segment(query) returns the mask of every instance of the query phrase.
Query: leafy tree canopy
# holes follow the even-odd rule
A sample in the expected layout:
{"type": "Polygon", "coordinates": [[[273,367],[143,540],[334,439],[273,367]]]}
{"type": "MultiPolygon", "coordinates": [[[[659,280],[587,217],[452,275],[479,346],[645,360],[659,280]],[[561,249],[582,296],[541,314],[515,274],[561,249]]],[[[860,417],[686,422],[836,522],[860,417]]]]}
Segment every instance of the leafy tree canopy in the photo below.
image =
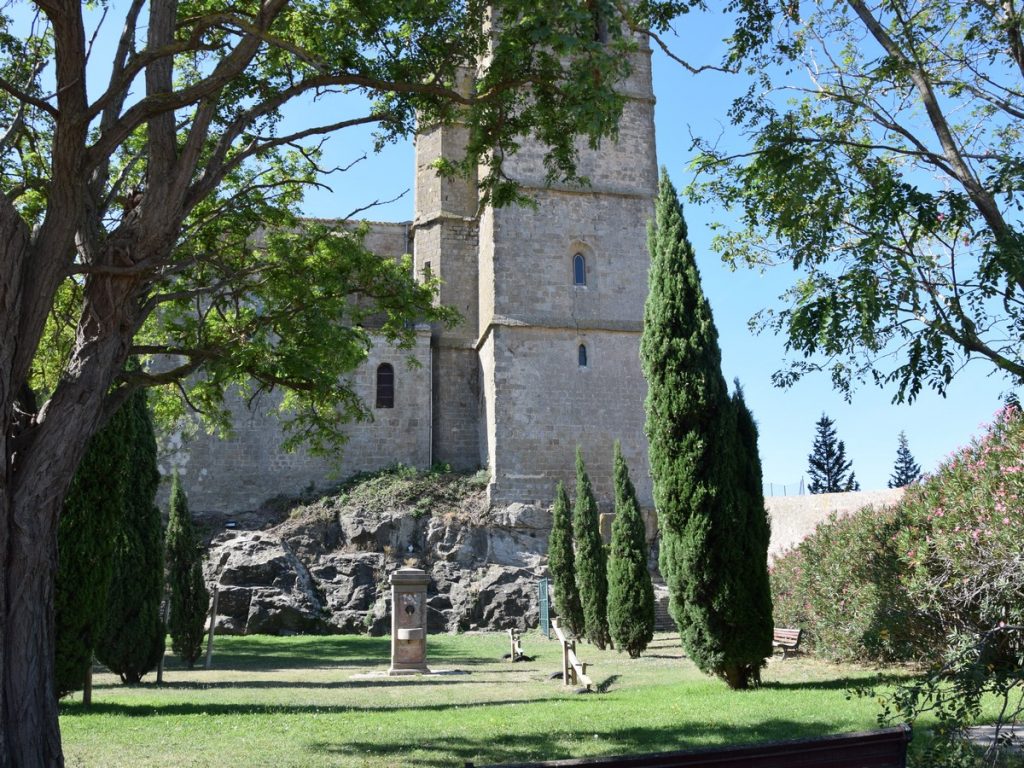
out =
{"type": "Polygon", "coordinates": [[[968,359],[983,359],[1017,382],[1024,377],[1024,260],[1019,196],[1024,184],[1024,95],[1019,86],[1024,64],[1021,9],[1015,4],[961,0],[855,0],[774,6],[761,0],[738,2],[744,11],[726,63],[751,75],[754,83],[733,105],[730,118],[749,143],[735,154],[704,141],[695,164],[700,175],[689,191],[694,200],[719,202],[738,214],[740,226],[717,237],[716,246],[728,262],[758,265],[789,263],[797,270],[796,281],[778,306],[756,315],[753,324],[783,334],[795,359],[775,376],[778,383],[789,384],[810,371],[828,370],[837,389],[848,393],[863,381],[895,386],[895,401],[911,400],[926,386],[942,393],[968,359]]]}

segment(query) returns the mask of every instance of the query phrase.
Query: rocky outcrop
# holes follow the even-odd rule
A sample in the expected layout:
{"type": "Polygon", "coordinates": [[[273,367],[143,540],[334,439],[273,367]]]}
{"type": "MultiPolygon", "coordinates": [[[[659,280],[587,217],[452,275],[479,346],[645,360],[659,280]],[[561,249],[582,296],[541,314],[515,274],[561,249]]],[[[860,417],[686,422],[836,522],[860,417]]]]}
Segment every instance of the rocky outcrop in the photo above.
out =
{"type": "Polygon", "coordinates": [[[489,509],[481,491],[455,502],[450,497],[429,508],[421,501],[391,505],[362,504],[347,497],[333,498],[293,510],[289,519],[260,531],[226,531],[213,538],[206,573],[208,582],[219,589],[217,626],[219,632],[240,634],[357,633],[385,634],[390,630],[389,577],[392,571],[408,563],[426,569],[433,577],[428,590],[428,619],[430,631],[536,627],[539,618],[537,582],[545,573],[550,511],[520,503],[489,509]]]}

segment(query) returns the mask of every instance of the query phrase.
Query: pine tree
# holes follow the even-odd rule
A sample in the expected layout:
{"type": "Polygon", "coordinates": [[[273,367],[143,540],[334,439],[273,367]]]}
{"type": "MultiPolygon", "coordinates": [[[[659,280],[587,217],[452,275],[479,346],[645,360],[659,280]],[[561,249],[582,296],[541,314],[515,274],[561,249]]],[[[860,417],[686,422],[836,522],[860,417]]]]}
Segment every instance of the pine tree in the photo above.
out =
{"type": "Polygon", "coordinates": [[[554,582],[555,596],[555,608],[563,628],[573,636],[580,637],[584,631],[584,618],[576,581],[575,560],[569,498],[563,483],[559,481],[552,510],[552,530],[549,538],[548,555],[548,567],[554,582]]]}
{"type": "Polygon", "coordinates": [[[201,549],[195,533],[185,494],[176,472],[173,477],[169,505],[169,518],[166,541],[167,576],[170,587],[170,612],[168,626],[174,651],[191,669],[201,653],[205,619],[209,604],[209,595],[203,579],[201,549]]]}
{"type": "Polygon", "coordinates": [[[584,617],[584,637],[601,650],[611,643],[608,629],[607,612],[607,582],[606,555],[600,531],[600,521],[595,497],[583,461],[581,449],[577,446],[576,457],[576,496],[573,518],[573,533],[576,548],[575,559],[576,578],[584,617]]]}
{"type": "Polygon", "coordinates": [[[901,431],[898,437],[898,450],[893,472],[888,483],[888,488],[900,488],[915,483],[921,476],[921,467],[915,460],[908,446],[908,442],[905,432],[901,431]]]}
{"type": "Polygon", "coordinates": [[[736,417],[721,370],[720,352],[711,310],[701,288],[700,277],[675,190],[663,170],[659,186],[655,221],[649,225],[648,244],[652,260],[641,344],[641,361],[648,384],[646,431],[649,439],[652,476],[661,537],[660,566],[670,592],[670,612],[678,625],[686,652],[702,671],[722,677],[732,688],[744,688],[755,683],[764,659],[761,642],[734,644],[733,637],[745,632],[752,609],[736,591],[736,577],[752,554],[735,528],[737,514],[736,417]]]}
{"type": "Polygon", "coordinates": [[[635,491],[618,441],[615,442],[614,453],[615,518],[613,523],[608,565],[608,624],[611,637],[618,649],[627,651],[631,658],[637,658],[653,638],[655,617],[653,588],[648,567],[645,529],[635,491]]]}
{"type": "Polygon", "coordinates": [[[66,496],[58,530],[59,563],[54,596],[55,614],[54,619],[56,695],[64,696],[83,687],[103,625],[107,594],[111,580],[114,537],[110,532],[119,530],[124,517],[125,468],[128,462],[126,435],[127,410],[122,407],[113,415],[105,426],[91,438],[66,496]]]}
{"type": "Polygon", "coordinates": [[[139,390],[130,397],[123,407],[127,415],[127,432],[125,439],[130,460],[127,464],[123,522],[115,534],[112,578],[107,595],[105,623],[96,651],[97,658],[127,684],[138,683],[145,674],[157,666],[165,647],[165,627],[159,611],[164,586],[163,535],[161,515],[155,501],[160,479],[157,464],[157,444],[144,390],[139,390]]]}
{"type": "Polygon", "coordinates": [[[857,491],[860,487],[852,470],[852,460],[847,460],[844,441],[837,439],[833,420],[823,413],[816,425],[816,434],[811,453],[808,458],[810,482],[808,488],[811,494],[857,491]]]}

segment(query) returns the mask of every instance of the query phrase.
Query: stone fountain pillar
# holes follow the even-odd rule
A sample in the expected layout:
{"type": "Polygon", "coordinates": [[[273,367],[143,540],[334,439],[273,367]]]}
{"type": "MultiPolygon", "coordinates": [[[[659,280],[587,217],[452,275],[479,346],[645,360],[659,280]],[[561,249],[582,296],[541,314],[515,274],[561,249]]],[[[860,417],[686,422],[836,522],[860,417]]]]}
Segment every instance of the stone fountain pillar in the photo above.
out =
{"type": "Polygon", "coordinates": [[[390,581],[392,589],[391,664],[388,675],[430,673],[426,661],[427,616],[426,593],[429,577],[422,569],[404,566],[391,574],[390,581]]]}

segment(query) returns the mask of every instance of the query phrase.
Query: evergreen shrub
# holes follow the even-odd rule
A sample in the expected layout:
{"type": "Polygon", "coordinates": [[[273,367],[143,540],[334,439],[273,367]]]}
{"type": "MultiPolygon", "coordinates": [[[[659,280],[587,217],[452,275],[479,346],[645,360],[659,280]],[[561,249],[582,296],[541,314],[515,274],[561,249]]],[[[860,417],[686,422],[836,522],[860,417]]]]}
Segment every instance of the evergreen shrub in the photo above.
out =
{"type": "Polygon", "coordinates": [[[202,570],[202,549],[195,532],[185,493],[176,472],[173,478],[169,502],[169,518],[166,540],[167,577],[170,588],[170,612],[168,626],[174,652],[191,668],[202,653],[205,617],[209,607],[209,594],[205,586],[202,570]]]}
{"type": "Polygon", "coordinates": [[[638,658],[653,638],[655,621],[655,606],[653,588],[649,570],[645,528],[635,490],[619,445],[616,440],[614,451],[615,516],[613,524],[608,564],[608,600],[607,609],[609,629],[612,639],[620,651],[626,650],[631,658],[638,658]]]}
{"type": "Polygon", "coordinates": [[[552,509],[552,529],[549,537],[548,558],[549,571],[554,583],[555,609],[561,627],[574,637],[582,636],[584,629],[583,611],[576,582],[575,559],[569,498],[563,483],[559,481],[556,488],[555,500],[552,509]]]}

